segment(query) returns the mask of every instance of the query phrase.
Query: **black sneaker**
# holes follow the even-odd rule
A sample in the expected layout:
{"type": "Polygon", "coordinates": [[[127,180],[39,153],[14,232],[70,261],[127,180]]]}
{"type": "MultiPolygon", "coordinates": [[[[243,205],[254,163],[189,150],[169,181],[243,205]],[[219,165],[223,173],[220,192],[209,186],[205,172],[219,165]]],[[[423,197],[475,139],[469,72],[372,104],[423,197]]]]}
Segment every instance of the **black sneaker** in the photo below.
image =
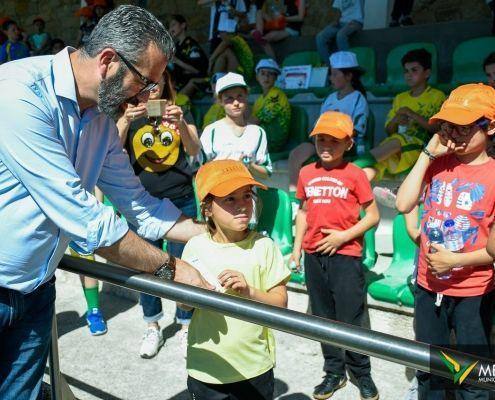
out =
{"type": "Polygon", "coordinates": [[[357,379],[361,400],[379,400],[379,394],[377,389],[370,375],[366,375],[361,377],[357,379]]]}
{"type": "Polygon", "coordinates": [[[404,16],[400,21],[400,25],[403,26],[409,26],[414,25],[414,23],[411,17],[409,16],[404,16]]]}
{"type": "Polygon", "coordinates": [[[321,384],[317,385],[313,393],[313,398],[318,400],[322,400],[330,398],[336,391],[346,385],[347,379],[345,376],[340,376],[331,374],[327,374],[324,378],[321,384]]]}

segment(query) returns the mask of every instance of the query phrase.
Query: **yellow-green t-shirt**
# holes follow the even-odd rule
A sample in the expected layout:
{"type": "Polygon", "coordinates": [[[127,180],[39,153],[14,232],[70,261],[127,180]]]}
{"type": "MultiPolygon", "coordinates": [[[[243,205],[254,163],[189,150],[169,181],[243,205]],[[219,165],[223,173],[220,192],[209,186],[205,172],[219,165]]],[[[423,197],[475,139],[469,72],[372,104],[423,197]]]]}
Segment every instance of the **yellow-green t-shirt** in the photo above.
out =
{"type": "Polygon", "coordinates": [[[219,104],[218,103],[214,103],[208,110],[204,116],[203,121],[203,127],[202,125],[203,130],[209,125],[225,117],[226,116],[224,108],[219,104]]]}
{"type": "MultiPolygon", "coordinates": [[[[273,334],[270,329],[224,315],[220,313],[201,309],[195,309],[189,328],[187,359],[187,369],[190,376],[202,382],[214,384],[226,384],[253,378],[262,374],[274,367],[275,361],[274,349],[275,345],[273,334]]],[[[291,273],[284,264],[282,254],[271,239],[252,231],[242,242],[225,244],[214,242],[207,233],[192,238],[185,247],[181,258],[195,266],[198,262],[216,276],[226,269],[241,271],[249,285],[264,292],[288,280],[291,273]]],[[[235,295],[233,291],[226,292],[235,295]]]]}
{"type": "MultiPolygon", "coordinates": [[[[419,97],[413,97],[409,91],[400,93],[394,98],[391,111],[389,111],[385,125],[387,125],[395,116],[400,108],[404,107],[408,107],[413,111],[417,113],[426,119],[428,119],[438,112],[442,104],[446,98],[445,94],[441,91],[430,86],[429,85],[419,97]]],[[[412,120],[405,135],[417,137],[426,143],[430,136],[428,131],[412,120]]]]}
{"type": "Polygon", "coordinates": [[[269,152],[277,152],[283,149],[288,140],[290,117],[291,119],[291,108],[286,94],[280,89],[276,87],[272,87],[268,92],[266,96],[260,95],[254,104],[252,113],[259,121],[259,125],[264,128],[267,135],[268,147],[269,152]]]}

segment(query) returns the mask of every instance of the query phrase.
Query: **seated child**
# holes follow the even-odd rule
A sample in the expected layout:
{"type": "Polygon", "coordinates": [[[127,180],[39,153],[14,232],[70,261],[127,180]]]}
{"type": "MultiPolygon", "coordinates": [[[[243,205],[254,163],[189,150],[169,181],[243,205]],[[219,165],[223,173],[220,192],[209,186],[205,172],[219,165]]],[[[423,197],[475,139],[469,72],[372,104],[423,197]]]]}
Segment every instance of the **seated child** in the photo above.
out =
{"type": "Polygon", "coordinates": [[[262,127],[267,132],[268,148],[269,153],[282,151],[288,140],[289,128],[291,113],[290,105],[286,95],[282,90],[274,86],[278,75],[282,72],[275,60],[269,59],[261,59],[256,66],[256,78],[261,87],[263,92],[254,104],[252,112],[252,122],[262,127]]]}
{"type": "Polygon", "coordinates": [[[2,29],[5,33],[8,39],[3,44],[0,48],[0,65],[7,62],[24,58],[29,57],[30,53],[27,45],[22,41],[22,37],[21,32],[16,22],[9,20],[3,24],[2,29]]]}
{"type": "Polygon", "coordinates": [[[50,35],[45,31],[45,22],[43,18],[39,17],[35,17],[33,20],[33,25],[35,32],[29,36],[29,43],[31,47],[32,51],[32,55],[40,55],[49,54],[50,49],[51,45],[51,40],[50,35]]]}
{"type": "Polygon", "coordinates": [[[248,89],[243,77],[235,73],[228,73],[217,81],[216,86],[217,101],[223,106],[226,114],[224,118],[209,125],[205,128],[201,136],[203,151],[204,161],[228,159],[242,161],[252,173],[262,178],[266,178],[272,173],[272,166],[267,147],[267,140],[265,130],[258,125],[248,124],[246,116],[248,89]]]}
{"type": "MultiPolygon", "coordinates": [[[[249,229],[248,225],[253,214],[255,196],[253,187],[267,188],[256,181],[241,162],[232,160],[220,160],[207,163],[200,168],[196,177],[197,194],[201,204],[201,213],[207,224],[208,232],[193,238],[186,244],[182,258],[200,270],[205,278],[220,291],[280,307],[287,307],[287,297],[286,284],[290,277],[290,271],[284,265],[282,254],[271,239],[249,229]]],[[[273,370],[275,363],[274,338],[270,329],[205,309],[195,309],[189,328],[187,359],[188,380],[187,385],[192,399],[273,399],[274,381],[273,370]]]]}
{"type": "MultiPolygon", "coordinates": [[[[312,313],[317,316],[361,326],[365,312],[366,287],[362,259],[362,245],[365,232],[379,223],[379,214],[368,179],[360,168],[344,160],[344,155],[353,145],[354,126],[350,117],[340,112],[328,111],[321,115],[310,135],[315,137],[316,149],[319,160],[302,168],[299,177],[296,197],[302,202],[296,218],[296,233],[291,261],[299,267],[302,248],[305,252],[304,265],[306,277],[306,282],[312,313]],[[359,219],[361,209],[365,212],[365,216],[359,219]]],[[[374,400],[378,399],[378,391],[371,377],[371,369],[369,357],[322,343],[325,376],[321,384],[316,387],[312,397],[316,399],[327,399],[346,384],[346,365],[358,382],[361,399],[374,400]]]]}
{"type": "MultiPolygon", "coordinates": [[[[495,295],[493,259],[494,251],[494,230],[489,234],[494,219],[495,201],[495,162],[486,152],[487,142],[495,132],[495,88],[482,84],[468,84],[456,88],[430,121],[440,125],[440,132],[434,135],[420,154],[413,168],[400,187],[397,197],[397,209],[404,214],[412,210],[424,192],[424,209],[421,215],[420,247],[415,298],[416,340],[435,346],[449,346],[452,330],[455,334],[456,342],[454,349],[480,356],[488,356],[490,352],[490,333],[492,325],[492,314],[495,295]],[[430,243],[429,234],[432,228],[438,228],[443,234],[443,244],[430,243]]],[[[421,371],[417,371],[419,399],[444,399],[452,381],[421,371]]],[[[479,389],[465,385],[456,386],[456,397],[464,399],[489,400],[489,390],[479,389]]]]}
{"type": "MultiPolygon", "coordinates": [[[[355,164],[363,168],[369,180],[381,180],[385,174],[396,175],[407,172],[415,163],[424,145],[438,128],[435,124],[429,124],[428,119],[439,110],[441,105],[445,98],[444,93],[428,85],[428,80],[431,74],[432,60],[431,55],[426,49],[417,49],[410,51],[404,55],[401,61],[404,69],[404,79],[410,90],[399,94],[394,98],[391,110],[388,115],[385,127],[388,137],[363,157],[355,161],[355,164]]],[[[390,207],[395,207],[395,193],[387,188],[375,187],[374,192],[378,202],[390,207]]]]}

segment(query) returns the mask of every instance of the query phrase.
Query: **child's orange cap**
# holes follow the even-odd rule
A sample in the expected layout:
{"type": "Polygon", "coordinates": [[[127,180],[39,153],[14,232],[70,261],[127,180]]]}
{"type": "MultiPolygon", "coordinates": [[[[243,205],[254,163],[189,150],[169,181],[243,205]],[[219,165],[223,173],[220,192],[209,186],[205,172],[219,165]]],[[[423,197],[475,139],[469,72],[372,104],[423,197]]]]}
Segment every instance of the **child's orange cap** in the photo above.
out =
{"type": "Polygon", "coordinates": [[[219,197],[224,197],[242,187],[249,185],[257,186],[266,190],[266,186],[256,181],[247,168],[242,162],[233,160],[216,160],[204,164],[198,171],[196,177],[196,189],[199,200],[203,201],[205,197],[209,194],[219,197]]]}
{"type": "Polygon", "coordinates": [[[490,86],[480,83],[477,84],[468,84],[460,86],[451,92],[449,96],[444,102],[439,112],[431,117],[429,122],[434,123],[440,120],[447,121],[459,125],[468,125],[485,116],[488,120],[495,120],[495,90],[490,86]]]}
{"type": "Polygon", "coordinates": [[[320,116],[315,125],[315,126],[310,134],[310,137],[320,134],[330,135],[339,139],[343,139],[347,137],[353,138],[354,130],[354,126],[351,118],[346,114],[340,112],[334,111],[327,111],[320,116]]]}
{"type": "Polygon", "coordinates": [[[85,17],[89,18],[93,16],[93,11],[91,7],[82,7],[76,11],[74,15],[80,17],[85,17]]]}

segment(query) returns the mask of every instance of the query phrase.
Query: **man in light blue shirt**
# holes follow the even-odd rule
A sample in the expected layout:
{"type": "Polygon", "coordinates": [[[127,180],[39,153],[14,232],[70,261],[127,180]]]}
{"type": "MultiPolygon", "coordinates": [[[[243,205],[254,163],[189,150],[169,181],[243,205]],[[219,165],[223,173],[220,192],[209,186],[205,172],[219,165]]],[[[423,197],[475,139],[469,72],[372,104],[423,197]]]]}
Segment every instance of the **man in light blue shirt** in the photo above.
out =
{"type": "Polygon", "coordinates": [[[174,259],[129,231],[127,223],[116,216],[111,208],[99,203],[91,193],[97,184],[132,225],[136,225],[139,236],[155,241],[165,236],[168,240],[183,241],[204,231],[204,227],[186,218],[166,199],[162,201],[152,197],[144,190],[131,168],[127,154],[123,152],[113,120],[121,114],[125,103],[146,102],[150,91],[159,80],[173,52],[173,42],[162,24],[148,12],[135,6],[122,6],[104,16],[85,45],[79,50],[68,48],[54,56],[45,56],[10,62],[0,67],[0,233],[2,240],[0,255],[0,399],[37,399],[47,357],[55,295],[54,272],[69,243],[81,253],[91,254],[95,252],[116,263],[146,272],[165,271],[163,275],[181,282],[211,288],[196,270],[183,261],[174,259]]]}

